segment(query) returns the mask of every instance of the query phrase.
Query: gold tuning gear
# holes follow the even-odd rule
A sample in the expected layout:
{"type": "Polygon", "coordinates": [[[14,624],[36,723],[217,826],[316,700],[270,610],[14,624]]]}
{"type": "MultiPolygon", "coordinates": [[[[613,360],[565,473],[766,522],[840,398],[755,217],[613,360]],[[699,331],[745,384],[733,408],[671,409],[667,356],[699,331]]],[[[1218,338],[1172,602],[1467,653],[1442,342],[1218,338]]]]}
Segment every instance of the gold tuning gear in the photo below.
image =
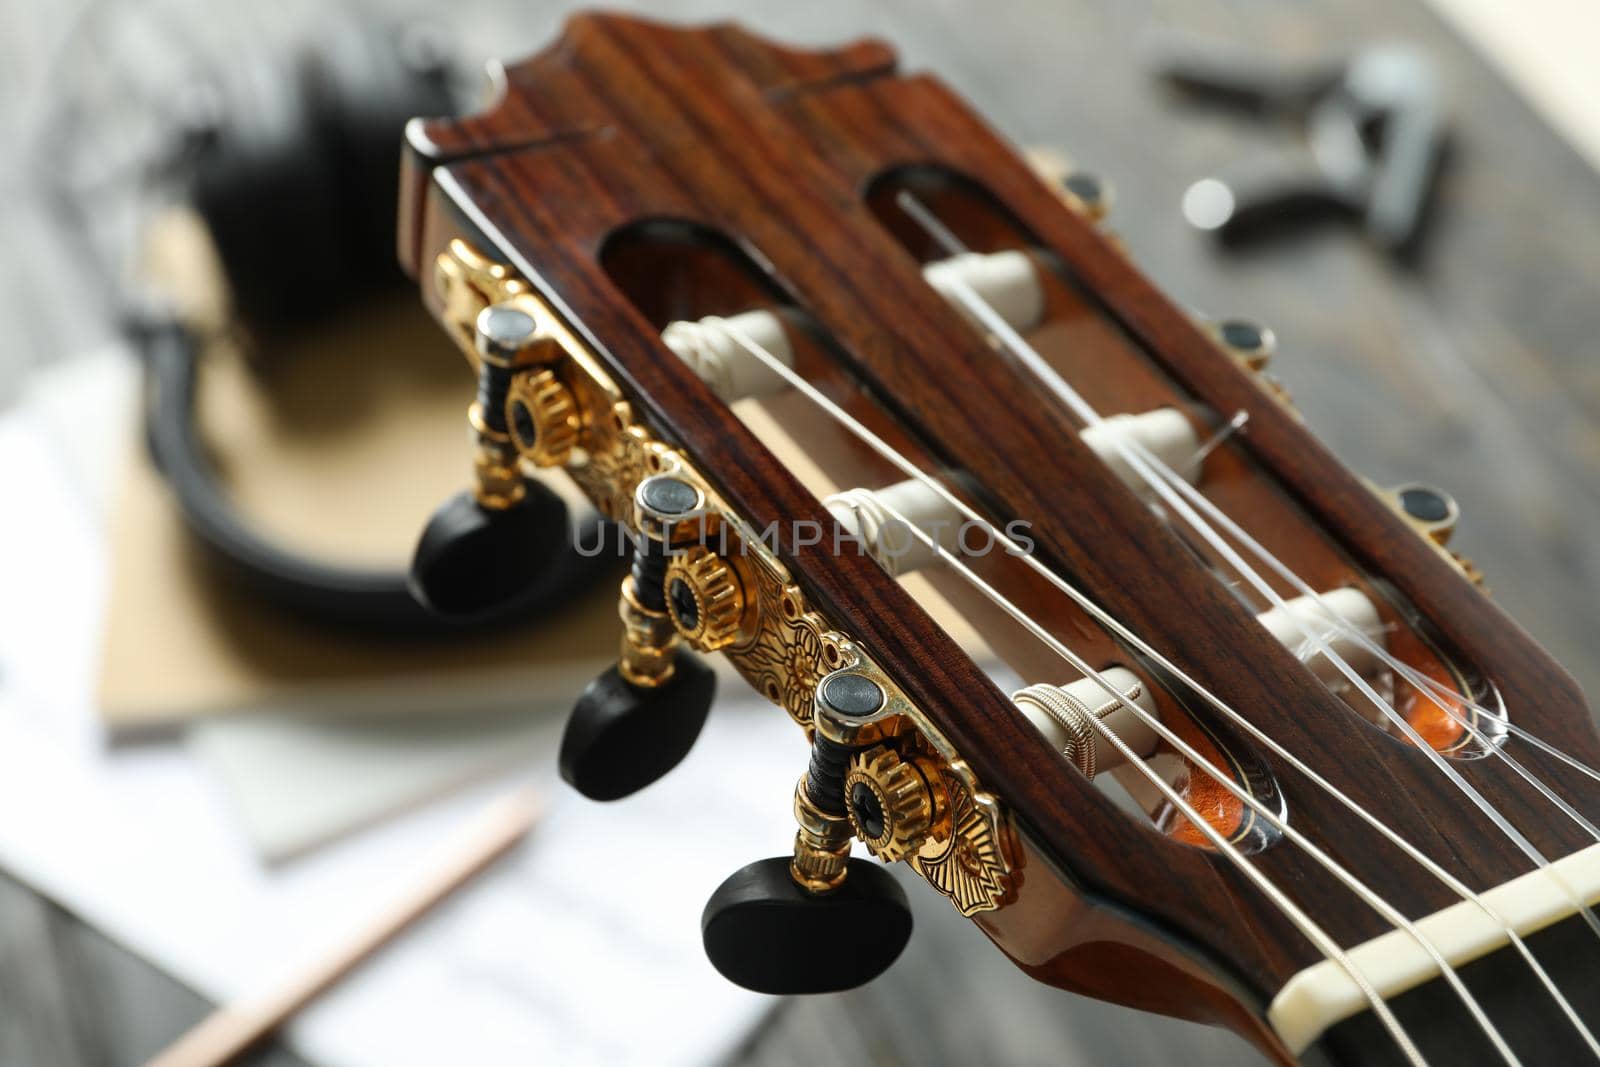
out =
{"type": "Polygon", "coordinates": [[[903,761],[890,747],[880,745],[854,755],[844,783],[848,814],[854,831],[874,856],[886,862],[894,862],[913,854],[925,843],[932,828],[939,805],[927,778],[914,762],[903,761]]]}
{"type": "Polygon", "coordinates": [[[696,545],[676,554],[667,566],[664,579],[666,598],[670,613],[679,633],[693,646],[703,651],[715,651],[731,645],[739,635],[746,602],[741,582],[732,565],[704,546],[696,545]]]}
{"type": "Polygon", "coordinates": [[[1488,589],[1483,572],[1471,559],[1446,548],[1460,517],[1460,507],[1449,493],[1426,484],[1412,482],[1385,488],[1371,488],[1422,537],[1431,544],[1471,582],[1487,593],[1488,589]]]}
{"type": "Polygon", "coordinates": [[[580,426],[576,403],[571,392],[549,367],[521,371],[513,377],[507,394],[505,420],[514,443],[523,457],[541,467],[561,466],[567,462],[577,444],[580,426]]]}
{"type": "Polygon", "coordinates": [[[1109,215],[1114,201],[1114,193],[1108,181],[1090,172],[1073,170],[1061,179],[1062,199],[1071,207],[1096,224],[1104,222],[1109,215]]]}
{"type": "Polygon", "coordinates": [[[1440,546],[1447,545],[1460,519],[1460,507],[1451,495],[1430,485],[1414,482],[1394,486],[1382,491],[1392,507],[1396,510],[1421,534],[1440,546]]]}

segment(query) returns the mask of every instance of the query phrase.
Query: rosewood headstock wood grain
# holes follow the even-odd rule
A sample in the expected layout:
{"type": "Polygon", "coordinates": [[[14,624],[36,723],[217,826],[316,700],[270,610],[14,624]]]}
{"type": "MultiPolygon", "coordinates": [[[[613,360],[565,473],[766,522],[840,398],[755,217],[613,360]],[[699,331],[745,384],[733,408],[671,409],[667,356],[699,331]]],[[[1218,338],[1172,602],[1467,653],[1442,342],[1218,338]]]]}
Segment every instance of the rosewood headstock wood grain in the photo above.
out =
{"type": "Polygon", "coordinates": [[[1200,322],[1157,292],[1104,228],[1098,185],[1081,174],[1043,175],[931,76],[900,73],[888,47],[868,41],[825,52],[783,49],[732,25],[682,29],[619,16],[585,15],[539,56],[507,69],[498,101],[473,118],[412,123],[402,193],[399,255],[477,373],[475,483],[425,530],[413,572],[419,596],[458,615],[485,609],[534,576],[553,504],[525,487],[524,466],[563,467],[636,545],[621,599],[622,657],[580,700],[561,748],[562,774],[588,796],[617,799],[671,770],[701,730],[714,686],[697,653],[719,652],[807,732],[813,753],[797,788],[794,852],[738,871],[709,902],[703,931],[712,961],[733,980],[772,992],[826,992],[870,979],[892,962],[910,931],[903,895],[877,864],[848,855],[857,838],[880,860],[906,862],[1033,977],[1076,992],[1236,1029],[1282,1062],[1562,1062],[1598,1054],[1600,927],[1587,907],[1600,893],[1600,747],[1577,686],[1483,594],[1472,566],[1443,549],[1454,507],[1427,488],[1376,491],[1321,448],[1264,370],[1271,337],[1244,324],[1200,322]],[[956,615],[983,638],[963,645],[941,621],[956,615]]]}

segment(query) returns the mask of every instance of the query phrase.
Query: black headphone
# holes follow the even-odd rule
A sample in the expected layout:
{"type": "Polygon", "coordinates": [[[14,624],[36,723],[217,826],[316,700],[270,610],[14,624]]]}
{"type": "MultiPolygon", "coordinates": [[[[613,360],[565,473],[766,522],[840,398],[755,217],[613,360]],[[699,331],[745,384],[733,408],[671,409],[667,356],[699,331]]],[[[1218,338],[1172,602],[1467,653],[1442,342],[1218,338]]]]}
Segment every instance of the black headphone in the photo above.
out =
{"type": "MultiPolygon", "coordinates": [[[[230,73],[220,113],[185,139],[187,197],[211,234],[241,317],[248,323],[300,325],[328,315],[344,303],[404,284],[393,251],[399,151],[404,123],[413,116],[451,113],[454,70],[434,42],[414,31],[353,23],[333,31],[288,64],[259,61],[230,73]],[[299,254],[314,245],[316,257],[299,254]]],[[[516,553],[541,556],[535,568],[527,560],[509,561],[518,594],[482,611],[446,617],[418,602],[406,570],[353,570],[301,556],[279,546],[244,520],[218,481],[195,422],[196,368],[207,343],[191,325],[169,312],[142,311],[130,317],[129,332],[146,363],[145,436],[154,463],[172,488],[189,530],[262,598],[301,617],[371,633],[423,634],[544,613],[589,588],[617,565],[622,546],[616,526],[594,518],[574,532],[561,499],[542,484],[529,480],[530,511],[537,511],[536,538],[510,547],[516,553]]]]}

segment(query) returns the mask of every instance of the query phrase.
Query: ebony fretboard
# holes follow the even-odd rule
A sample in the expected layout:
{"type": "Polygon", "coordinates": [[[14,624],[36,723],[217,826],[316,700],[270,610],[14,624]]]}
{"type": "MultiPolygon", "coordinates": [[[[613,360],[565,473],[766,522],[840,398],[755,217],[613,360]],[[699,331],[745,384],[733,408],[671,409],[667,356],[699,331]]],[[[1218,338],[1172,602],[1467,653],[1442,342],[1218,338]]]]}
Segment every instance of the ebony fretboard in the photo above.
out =
{"type": "MultiPolygon", "coordinates": [[[[1508,946],[1456,970],[1524,1065],[1560,1065],[1593,1062],[1593,1054],[1525,960],[1513,947],[1508,946]]],[[[1431,1066],[1486,1067],[1504,1062],[1448,983],[1439,978],[1389,1000],[1389,1006],[1431,1066]]],[[[1600,937],[1576,915],[1523,939],[1591,1031],[1600,1036],[1600,982],[1594,978],[1600,959],[1600,937]]],[[[1380,1020],[1370,1010],[1333,1026],[1303,1058],[1307,1064],[1348,1067],[1402,1067],[1407,1061],[1380,1020]]]]}

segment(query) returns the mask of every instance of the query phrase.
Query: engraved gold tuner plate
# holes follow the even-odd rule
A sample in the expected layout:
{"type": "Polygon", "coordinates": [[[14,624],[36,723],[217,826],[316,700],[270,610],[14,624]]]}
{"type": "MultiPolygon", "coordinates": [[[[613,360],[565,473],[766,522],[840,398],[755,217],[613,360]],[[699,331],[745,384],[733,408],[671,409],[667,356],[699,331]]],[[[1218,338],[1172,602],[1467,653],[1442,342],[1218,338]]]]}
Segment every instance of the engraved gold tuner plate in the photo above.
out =
{"type": "Polygon", "coordinates": [[[1010,828],[995,798],[980,789],[965,762],[957,760],[941,768],[949,805],[948,828],[943,835],[931,837],[911,860],[912,867],[945,896],[965,916],[996,909],[1007,899],[1011,886],[1009,855],[1013,847],[1009,839],[1010,828]]]}
{"type": "MultiPolygon", "coordinates": [[[[560,443],[538,459],[557,459],[605,517],[633,525],[635,492],[644,479],[667,472],[699,489],[718,552],[686,556],[671,570],[699,595],[708,632],[685,635],[700,646],[722,650],[743,677],[811,734],[815,693],[824,676],[846,668],[871,676],[888,696],[881,742],[930,776],[929,787],[941,798],[907,861],[965,916],[998,908],[1009,898],[1014,847],[1010,822],[996,798],[985,792],[941,732],[851,639],[812,608],[785,564],[722,499],[687,458],[659,439],[635,417],[631,404],[598,359],[509,266],[492,261],[465,241],[457,238],[435,259],[433,277],[439,317],[475,367],[474,324],[480,312],[490,304],[512,303],[535,318],[541,340],[535,378],[548,397],[560,385],[559,404],[550,404],[560,443]]],[[[669,646],[662,620],[632,612],[643,647],[669,646]]],[[[661,664],[641,661],[636,667],[660,669],[661,664]]]]}

